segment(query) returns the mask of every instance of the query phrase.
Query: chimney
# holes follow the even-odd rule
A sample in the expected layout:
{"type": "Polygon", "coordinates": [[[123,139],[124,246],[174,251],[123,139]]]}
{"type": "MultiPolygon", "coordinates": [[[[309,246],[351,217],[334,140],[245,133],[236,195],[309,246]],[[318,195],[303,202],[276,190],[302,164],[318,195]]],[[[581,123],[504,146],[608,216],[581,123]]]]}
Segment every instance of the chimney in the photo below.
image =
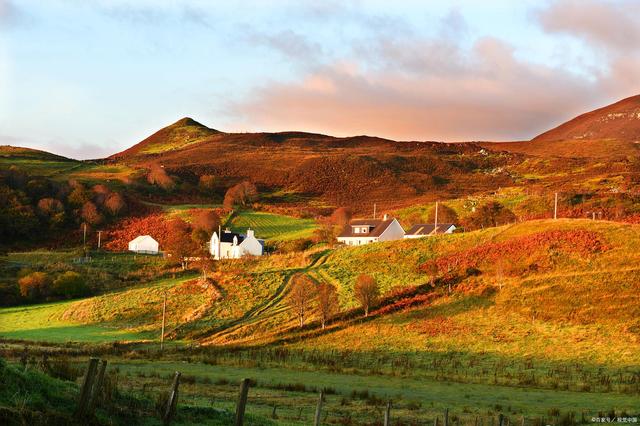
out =
{"type": "Polygon", "coordinates": [[[388,215],[386,214],[384,214],[383,219],[384,221],[388,220],[388,215]]]}
{"type": "Polygon", "coordinates": [[[246,232],[247,232],[247,237],[254,237],[254,230],[253,230],[249,228],[248,228],[246,232]]]}

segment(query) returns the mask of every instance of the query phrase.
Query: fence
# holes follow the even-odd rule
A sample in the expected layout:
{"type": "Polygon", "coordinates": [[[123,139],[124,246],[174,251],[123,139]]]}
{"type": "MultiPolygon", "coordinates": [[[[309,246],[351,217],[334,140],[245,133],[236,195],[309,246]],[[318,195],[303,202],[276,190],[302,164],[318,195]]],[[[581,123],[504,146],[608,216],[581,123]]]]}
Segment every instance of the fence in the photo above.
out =
{"type": "MultiPolygon", "coordinates": [[[[108,361],[90,358],[81,386],[77,409],[75,415],[78,420],[91,423],[96,406],[100,404],[100,395],[108,361]]],[[[526,420],[524,416],[516,416],[510,417],[501,413],[496,416],[478,416],[467,418],[463,424],[477,426],[523,426],[527,424],[537,426],[543,426],[548,423],[539,418],[526,420]]],[[[160,412],[160,417],[163,425],[168,426],[174,419],[178,411],[180,381],[182,376],[177,370],[173,375],[167,399],[163,402],[160,412]]],[[[250,388],[256,383],[249,379],[244,378],[240,384],[233,417],[233,426],[244,426],[246,408],[250,400],[250,388]]],[[[392,400],[378,402],[381,408],[378,420],[372,419],[371,424],[389,426],[397,424],[419,424],[414,422],[407,423],[394,418],[394,408],[392,400]]],[[[329,413],[325,410],[326,394],[325,390],[319,390],[317,400],[312,419],[312,425],[317,426],[330,423],[326,420],[329,413]]],[[[462,424],[460,415],[452,415],[447,407],[440,414],[433,417],[433,426],[458,426],[462,424]]],[[[272,419],[277,419],[277,406],[273,405],[272,419]]],[[[340,419],[334,419],[331,424],[340,423],[340,419]]],[[[299,407],[301,413],[303,407],[299,407]]],[[[577,423],[577,419],[571,423],[577,423]]]]}

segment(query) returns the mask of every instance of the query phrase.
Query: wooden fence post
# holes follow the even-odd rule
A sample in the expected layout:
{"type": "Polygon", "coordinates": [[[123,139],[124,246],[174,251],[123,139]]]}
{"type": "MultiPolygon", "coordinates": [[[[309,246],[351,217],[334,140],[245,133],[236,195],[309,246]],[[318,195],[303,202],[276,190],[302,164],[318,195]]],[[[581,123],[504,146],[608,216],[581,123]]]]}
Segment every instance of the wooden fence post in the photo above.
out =
{"type": "Polygon", "coordinates": [[[236,410],[235,420],[234,425],[237,426],[242,426],[244,418],[245,410],[248,394],[250,384],[250,380],[245,378],[241,382],[239,395],[236,410]]]}
{"type": "Polygon", "coordinates": [[[99,367],[96,380],[92,391],[90,400],[88,406],[88,413],[93,414],[98,400],[100,397],[101,390],[103,383],[107,364],[107,360],[102,360],[99,367]]]}
{"type": "Polygon", "coordinates": [[[384,416],[384,426],[390,426],[391,417],[390,414],[391,410],[391,406],[392,404],[390,399],[387,404],[384,416]]]}
{"type": "Polygon", "coordinates": [[[166,404],[164,416],[163,414],[163,425],[169,425],[175,413],[177,405],[178,392],[179,384],[181,373],[176,370],[174,377],[170,394],[166,404]]]}
{"type": "Polygon", "coordinates": [[[444,426],[449,426],[449,415],[448,417],[449,412],[448,408],[445,408],[444,413],[444,426]]]}
{"type": "Polygon", "coordinates": [[[89,400],[95,376],[98,360],[97,358],[90,358],[87,369],[82,384],[80,392],[80,396],[76,413],[76,415],[80,420],[85,416],[88,402],[89,400]]]}
{"type": "Polygon", "coordinates": [[[324,393],[321,389],[319,396],[316,408],[314,419],[314,426],[319,426],[321,423],[321,416],[323,401],[324,393]]]}

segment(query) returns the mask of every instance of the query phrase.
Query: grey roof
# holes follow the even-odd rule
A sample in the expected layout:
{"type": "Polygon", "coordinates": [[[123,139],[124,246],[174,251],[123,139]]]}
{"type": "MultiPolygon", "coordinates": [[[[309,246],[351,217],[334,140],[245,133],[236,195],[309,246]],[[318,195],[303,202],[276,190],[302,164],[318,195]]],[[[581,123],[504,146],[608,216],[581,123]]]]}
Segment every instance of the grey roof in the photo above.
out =
{"type": "Polygon", "coordinates": [[[418,224],[414,225],[407,231],[405,235],[429,235],[435,233],[443,233],[448,230],[448,229],[455,224],[447,223],[438,223],[436,232],[434,232],[435,224],[431,223],[432,224],[418,224]]]}
{"type": "Polygon", "coordinates": [[[338,237],[340,238],[351,237],[377,237],[381,235],[388,227],[392,223],[394,219],[392,218],[387,220],[365,219],[358,219],[350,221],[345,227],[338,237]],[[354,233],[353,230],[354,227],[359,227],[366,226],[368,225],[371,230],[367,233],[354,233]]]}

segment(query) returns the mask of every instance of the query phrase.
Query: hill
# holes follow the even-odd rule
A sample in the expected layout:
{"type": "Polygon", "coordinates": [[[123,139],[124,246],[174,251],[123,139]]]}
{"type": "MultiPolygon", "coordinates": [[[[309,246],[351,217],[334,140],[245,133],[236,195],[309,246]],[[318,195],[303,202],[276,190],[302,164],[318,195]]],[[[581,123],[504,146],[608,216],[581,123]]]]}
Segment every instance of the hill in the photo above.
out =
{"type": "Polygon", "coordinates": [[[215,176],[221,191],[242,180],[248,179],[258,185],[262,193],[285,195],[281,197],[271,197],[272,202],[291,203],[292,198],[306,204],[313,199],[319,205],[333,206],[346,204],[369,212],[375,201],[391,208],[425,196],[430,199],[439,196],[490,190],[515,183],[508,175],[497,170],[520,160],[518,155],[501,153],[496,155],[483,151],[476,144],[447,144],[431,142],[397,142],[369,136],[338,138],[324,135],[300,132],[260,133],[220,133],[193,122],[183,120],[163,129],[131,148],[109,158],[109,162],[147,170],[159,162],[169,174],[190,185],[197,185],[199,176],[206,174],[215,176]]]}
{"type": "MultiPolygon", "coordinates": [[[[404,424],[428,424],[447,407],[467,425],[480,416],[487,425],[498,412],[519,420],[527,416],[527,424],[560,424],[560,415],[596,417],[600,413],[633,413],[637,404],[640,337],[639,267],[640,227],[602,221],[544,220],[438,237],[270,256],[225,263],[204,282],[194,274],[161,279],[85,299],[39,305],[0,309],[0,338],[31,340],[64,343],[64,351],[84,365],[87,351],[106,352],[123,388],[144,388],[153,394],[165,390],[174,370],[183,372],[181,413],[221,414],[212,404],[232,412],[240,378],[253,377],[250,414],[273,418],[276,405],[280,424],[308,424],[319,389],[327,389],[326,407],[333,419],[355,417],[349,424],[372,424],[379,418],[380,408],[388,398],[393,398],[394,416],[404,424]],[[301,328],[288,300],[295,274],[335,285],[342,311],[322,331],[314,303],[308,311],[305,326],[301,328]],[[378,281],[382,298],[366,319],[353,296],[355,278],[364,271],[378,281]],[[167,294],[167,347],[161,357],[157,351],[163,295],[167,294]],[[437,267],[432,286],[431,266],[437,267]],[[546,423],[535,417],[555,418],[546,423]]],[[[10,347],[22,348],[14,339],[0,343],[10,347]]],[[[48,353],[59,346],[42,345],[48,353]]]]}
{"type": "Polygon", "coordinates": [[[602,222],[567,220],[530,222],[433,239],[405,240],[323,252],[274,256],[232,263],[211,277],[214,286],[198,284],[191,278],[161,281],[80,301],[0,310],[0,335],[7,337],[64,340],[72,333],[77,339],[93,341],[121,339],[146,339],[157,327],[158,309],[163,291],[171,293],[170,316],[174,337],[224,345],[273,343],[294,338],[302,347],[372,350],[379,345],[422,353],[456,350],[478,355],[487,352],[499,357],[530,357],[549,360],[633,365],[638,363],[640,304],[637,299],[640,252],[639,226],[602,222]],[[307,274],[314,282],[327,281],[336,286],[344,315],[326,332],[319,333],[315,325],[299,330],[286,298],[292,274],[307,274]],[[376,279],[384,296],[371,321],[361,322],[353,294],[354,279],[364,270],[376,279]],[[434,262],[439,269],[434,289],[429,284],[431,277],[423,265],[434,262]],[[564,347],[552,349],[557,341],[564,341],[564,347]],[[608,301],[602,306],[593,301],[608,301]],[[599,350],[607,344],[609,351],[599,350]]]}
{"type": "Polygon", "coordinates": [[[640,94],[619,101],[612,104],[581,115],[535,137],[532,141],[594,140],[605,140],[612,139],[631,142],[640,142],[640,94]]]}
{"type": "Polygon", "coordinates": [[[71,159],[41,150],[7,145],[0,145],[0,159],[25,159],[47,161],[76,161],[71,159]]]}
{"type": "Polygon", "coordinates": [[[610,105],[580,115],[560,125],[537,136],[528,142],[496,143],[483,145],[492,149],[500,149],[532,155],[549,157],[553,156],[583,158],[624,158],[637,156],[640,142],[640,94],[619,101],[610,105]]]}
{"type": "Polygon", "coordinates": [[[214,129],[211,129],[203,125],[188,117],[185,117],[170,125],[161,129],[139,143],[124,151],[113,155],[109,158],[126,158],[132,156],[147,154],[158,154],[164,152],[182,148],[198,142],[207,137],[222,133],[214,129]]]}

